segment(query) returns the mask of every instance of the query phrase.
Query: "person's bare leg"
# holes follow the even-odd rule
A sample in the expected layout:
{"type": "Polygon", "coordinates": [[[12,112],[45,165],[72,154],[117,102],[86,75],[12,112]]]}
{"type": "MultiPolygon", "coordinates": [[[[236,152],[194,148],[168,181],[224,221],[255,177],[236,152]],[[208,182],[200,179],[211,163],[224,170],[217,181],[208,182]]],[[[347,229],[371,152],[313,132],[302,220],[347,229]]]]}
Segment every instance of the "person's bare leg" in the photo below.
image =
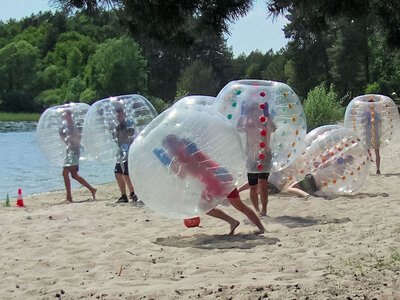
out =
{"type": "Polygon", "coordinates": [[[71,170],[71,177],[87,188],[89,189],[92,194],[94,201],[95,199],[95,195],[97,191],[97,189],[96,189],[89,184],[84,178],[79,175],[77,170],[71,170]]]}
{"type": "Polygon", "coordinates": [[[284,191],[288,193],[296,195],[300,197],[306,198],[306,197],[310,196],[309,194],[299,188],[299,186],[297,182],[296,182],[291,185],[285,190],[284,191]]]}
{"type": "Polygon", "coordinates": [[[247,216],[249,220],[255,224],[259,229],[260,234],[261,233],[265,232],[265,229],[257,215],[252,209],[247,206],[241,201],[240,197],[235,197],[237,198],[228,198],[228,199],[233,206],[238,210],[247,216]]]}
{"type": "Polygon", "coordinates": [[[67,195],[66,198],[66,200],[72,202],[71,185],[69,175],[69,171],[68,167],[64,167],[63,170],[62,174],[64,179],[65,186],[67,195]]]}
{"type": "Polygon", "coordinates": [[[248,183],[244,184],[242,187],[241,186],[238,190],[239,193],[245,190],[249,189],[249,184],[248,183]]]}
{"type": "Polygon", "coordinates": [[[377,174],[381,174],[380,169],[380,154],[379,149],[375,149],[376,167],[377,171],[376,172],[377,174]]]}
{"type": "Polygon", "coordinates": [[[250,186],[250,199],[253,205],[256,212],[260,212],[258,198],[258,185],[252,185],[254,186],[250,186]]]}
{"type": "Polygon", "coordinates": [[[237,220],[228,215],[221,210],[217,208],[214,208],[214,209],[208,212],[207,214],[213,217],[221,219],[229,223],[230,225],[230,235],[233,235],[236,228],[239,226],[240,222],[237,220]]]}
{"type": "Polygon", "coordinates": [[[126,195],[126,188],[124,179],[122,174],[116,173],[115,172],[115,177],[117,181],[121,194],[122,195],[126,195]]]}
{"type": "Polygon", "coordinates": [[[267,179],[261,178],[259,178],[258,181],[259,191],[262,207],[261,212],[261,216],[266,216],[267,212],[268,198],[268,183],[267,179]]]}
{"type": "Polygon", "coordinates": [[[130,193],[134,193],[134,188],[129,176],[130,175],[123,175],[123,178],[126,184],[127,185],[130,192],[130,193]]]}

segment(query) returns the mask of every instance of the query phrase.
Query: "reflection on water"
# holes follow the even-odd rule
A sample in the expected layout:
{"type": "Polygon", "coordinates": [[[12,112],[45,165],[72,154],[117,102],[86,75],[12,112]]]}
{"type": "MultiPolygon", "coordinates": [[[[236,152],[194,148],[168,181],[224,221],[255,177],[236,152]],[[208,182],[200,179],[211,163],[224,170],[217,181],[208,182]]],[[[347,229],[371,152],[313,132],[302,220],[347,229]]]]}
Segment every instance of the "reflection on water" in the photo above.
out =
{"type": "MultiPolygon", "coordinates": [[[[32,122],[0,122],[0,200],[4,200],[8,192],[11,198],[17,197],[18,188],[21,188],[24,195],[27,195],[65,189],[62,174],[62,167],[53,166],[42,156],[37,145],[35,131],[36,123],[32,122]]],[[[80,170],[79,174],[85,178],[90,184],[95,185],[108,182],[115,181],[113,171],[114,163],[103,163],[91,161],[85,161],[80,164],[80,170]]],[[[81,186],[75,180],[71,180],[72,188],[75,189],[81,186]]]]}

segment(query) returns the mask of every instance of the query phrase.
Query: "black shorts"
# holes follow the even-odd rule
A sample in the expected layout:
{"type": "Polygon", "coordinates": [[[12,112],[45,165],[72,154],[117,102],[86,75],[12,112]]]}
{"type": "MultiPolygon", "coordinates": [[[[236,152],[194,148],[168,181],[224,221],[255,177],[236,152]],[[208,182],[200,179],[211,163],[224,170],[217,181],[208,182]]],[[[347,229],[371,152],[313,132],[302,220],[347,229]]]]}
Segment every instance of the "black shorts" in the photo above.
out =
{"type": "Polygon", "coordinates": [[[128,168],[128,163],[126,160],[123,164],[123,168],[121,164],[122,163],[117,163],[115,166],[114,173],[117,174],[129,175],[128,168]]]}
{"type": "Polygon", "coordinates": [[[253,186],[258,184],[258,179],[265,179],[267,180],[269,176],[269,173],[248,173],[248,180],[249,186],[253,186]]]}

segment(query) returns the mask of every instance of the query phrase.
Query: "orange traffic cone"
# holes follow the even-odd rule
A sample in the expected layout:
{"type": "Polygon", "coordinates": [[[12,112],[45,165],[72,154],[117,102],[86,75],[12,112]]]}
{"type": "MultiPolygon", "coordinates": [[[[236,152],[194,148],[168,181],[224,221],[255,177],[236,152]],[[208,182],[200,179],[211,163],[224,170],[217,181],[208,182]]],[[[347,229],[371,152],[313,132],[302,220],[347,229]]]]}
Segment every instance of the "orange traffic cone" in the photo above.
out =
{"type": "Polygon", "coordinates": [[[18,197],[17,201],[16,206],[23,207],[24,207],[23,197],[22,196],[22,192],[21,188],[19,188],[18,193],[18,197]]]}

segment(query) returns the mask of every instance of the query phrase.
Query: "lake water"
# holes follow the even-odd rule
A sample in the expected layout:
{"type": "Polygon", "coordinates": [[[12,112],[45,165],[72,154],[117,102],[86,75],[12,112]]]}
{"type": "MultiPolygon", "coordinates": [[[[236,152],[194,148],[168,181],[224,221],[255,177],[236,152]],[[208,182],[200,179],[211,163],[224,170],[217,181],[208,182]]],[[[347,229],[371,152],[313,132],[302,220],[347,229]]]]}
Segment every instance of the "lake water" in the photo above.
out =
{"type": "MultiPolygon", "coordinates": [[[[7,192],[13,198],[17,197],[18,189],[21,188],[23,195],[28,195],[52,191],[65,189],[62,173],[62,167],[52,165],[44,158],[40,152],[36,142],[36,123],[30,122],[0,122],[0,201],[6,199],[7,192]]],[[[93,161],[84,161],[80,163],[80,169],[79,174],[87,180],[90,184],[95,185],[114,181],[115,179],[113,171],[114,167],[114,163],[104,163],[93,161]]],[[[72,189],[79,188],[81,185],[72,179],[72,189]]]]}

